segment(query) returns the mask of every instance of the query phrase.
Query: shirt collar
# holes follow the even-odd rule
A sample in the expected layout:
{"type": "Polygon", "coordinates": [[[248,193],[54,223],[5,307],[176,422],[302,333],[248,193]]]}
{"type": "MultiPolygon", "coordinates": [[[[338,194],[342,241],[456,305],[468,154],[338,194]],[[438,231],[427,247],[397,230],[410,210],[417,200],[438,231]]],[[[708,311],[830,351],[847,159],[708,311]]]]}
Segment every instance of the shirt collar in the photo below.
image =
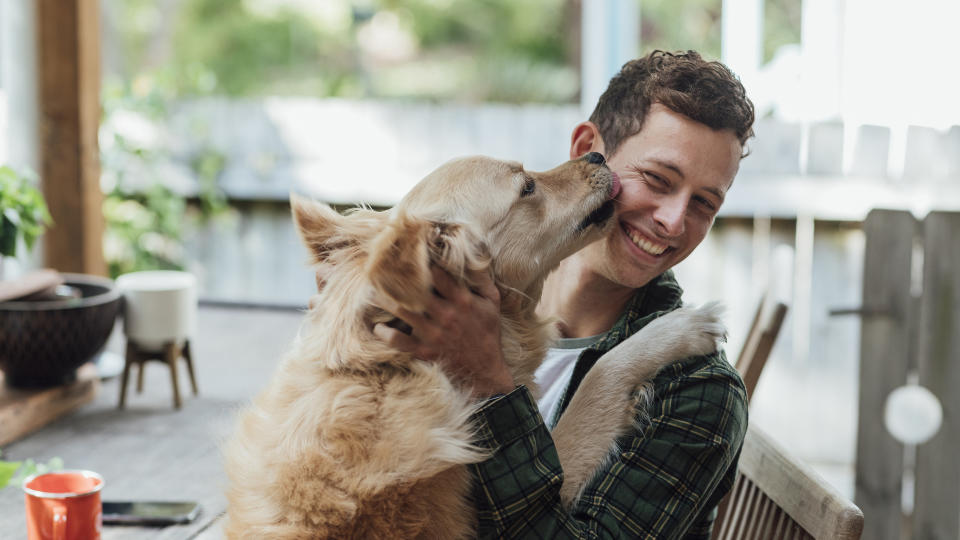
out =
{"type": "Polygon", "coordinates": [[[683,292],[676,279],[672,270],[668,270],[641,288],[638,288],[625,307],[617,321],[606,334],[603,338],[590,347],[602,354],[615,346],[657,317],[680,306],[683,292]]]}

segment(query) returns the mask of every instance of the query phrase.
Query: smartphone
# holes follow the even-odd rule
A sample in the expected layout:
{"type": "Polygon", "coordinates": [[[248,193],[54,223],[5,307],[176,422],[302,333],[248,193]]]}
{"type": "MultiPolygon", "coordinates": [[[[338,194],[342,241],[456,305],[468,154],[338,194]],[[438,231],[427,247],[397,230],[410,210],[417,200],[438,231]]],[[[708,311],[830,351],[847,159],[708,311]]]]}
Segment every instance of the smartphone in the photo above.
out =
{"type": "Polygon", "coordinates": [[[195,502],[162,502],[158,501],[146,502],[116,501],[103,501],[102,506],[102,520],[104,524],[145,525],[161,525],[183,524],[191,522],[199,515],[200,505],[195,502]]]}

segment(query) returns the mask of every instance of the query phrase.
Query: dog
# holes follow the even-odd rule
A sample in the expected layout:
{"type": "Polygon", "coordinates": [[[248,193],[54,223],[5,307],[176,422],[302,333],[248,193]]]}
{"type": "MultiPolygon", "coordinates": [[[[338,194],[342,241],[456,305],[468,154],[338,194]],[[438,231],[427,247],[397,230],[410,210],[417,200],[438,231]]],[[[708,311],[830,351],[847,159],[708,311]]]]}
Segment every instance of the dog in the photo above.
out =
{"type": "MultiPolygon", "coordinates": [[[[437,264],[469,287],[471,272],[490,272],[500,292],[502,349],[516,383],[534,388],[533,375],[555,334],[554,325],[534,314],[545,277],[566,257],[603,235],[612,225],[619,182],[596,152],[544,172],[527,172],[517,163],[476,156],[448,162],[422,180],[390,211],[358,208],[343,216],[327,206],[294,196],[291,203],[295,224],[316,265],[323,266],[326,282],[300,329],[300,334],[264,391],[239,415],[236,430],[224,448],[228,509],[225,531],[228,538],[466,538],[474,535],[476,516],[469,499],[471,480],[467,465],[486,459],[488,452],[475,446],[471,417],[480,404],[470,398],[469,390],[446,375],[437,365],[390,348],[371,334],[375,323],[405,326],[383,308],[388,304],[421,313],[432,294],[430,264],[437,264]]],[[[697,309],[683,307],[656,320],[601,358],[588,374],[552,433],[564,473],[561,500],[569,507],[607,456],[617,437],[633,425],[637,393],[666,363],[714,351],[724,332],[717,305],[697,309]]]]}

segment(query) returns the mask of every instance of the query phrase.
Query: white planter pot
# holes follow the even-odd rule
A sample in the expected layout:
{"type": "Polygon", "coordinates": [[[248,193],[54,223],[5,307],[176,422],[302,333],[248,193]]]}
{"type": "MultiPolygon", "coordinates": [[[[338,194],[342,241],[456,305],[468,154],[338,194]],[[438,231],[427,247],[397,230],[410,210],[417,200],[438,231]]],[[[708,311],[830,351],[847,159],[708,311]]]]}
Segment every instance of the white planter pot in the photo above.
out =
{"type": "Polygon", "coordinates": [[[124,334],[142,349],[152,351],[161,349],[165,343],[172,342],[180,343],[192,338],[196,331],[197,306],[196,277],[190,273],[177,271],[144,271],[120,275],[115,282],[125,297],[124,334]]]}

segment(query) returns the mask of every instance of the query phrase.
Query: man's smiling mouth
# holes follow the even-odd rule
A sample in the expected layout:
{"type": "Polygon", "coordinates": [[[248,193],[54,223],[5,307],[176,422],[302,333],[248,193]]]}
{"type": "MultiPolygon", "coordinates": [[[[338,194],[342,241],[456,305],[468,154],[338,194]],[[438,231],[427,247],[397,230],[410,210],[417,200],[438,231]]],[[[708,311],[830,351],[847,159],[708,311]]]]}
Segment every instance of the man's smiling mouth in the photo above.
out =
{"type": "Polygon", "coordinates": [[[658,243],[641,234],[640,232],[625,223],[621,223],[621,227],[626,234],[637,247],[646,253],[655,256],[661,255],[670,248],[668,245],[658,243]]]}

